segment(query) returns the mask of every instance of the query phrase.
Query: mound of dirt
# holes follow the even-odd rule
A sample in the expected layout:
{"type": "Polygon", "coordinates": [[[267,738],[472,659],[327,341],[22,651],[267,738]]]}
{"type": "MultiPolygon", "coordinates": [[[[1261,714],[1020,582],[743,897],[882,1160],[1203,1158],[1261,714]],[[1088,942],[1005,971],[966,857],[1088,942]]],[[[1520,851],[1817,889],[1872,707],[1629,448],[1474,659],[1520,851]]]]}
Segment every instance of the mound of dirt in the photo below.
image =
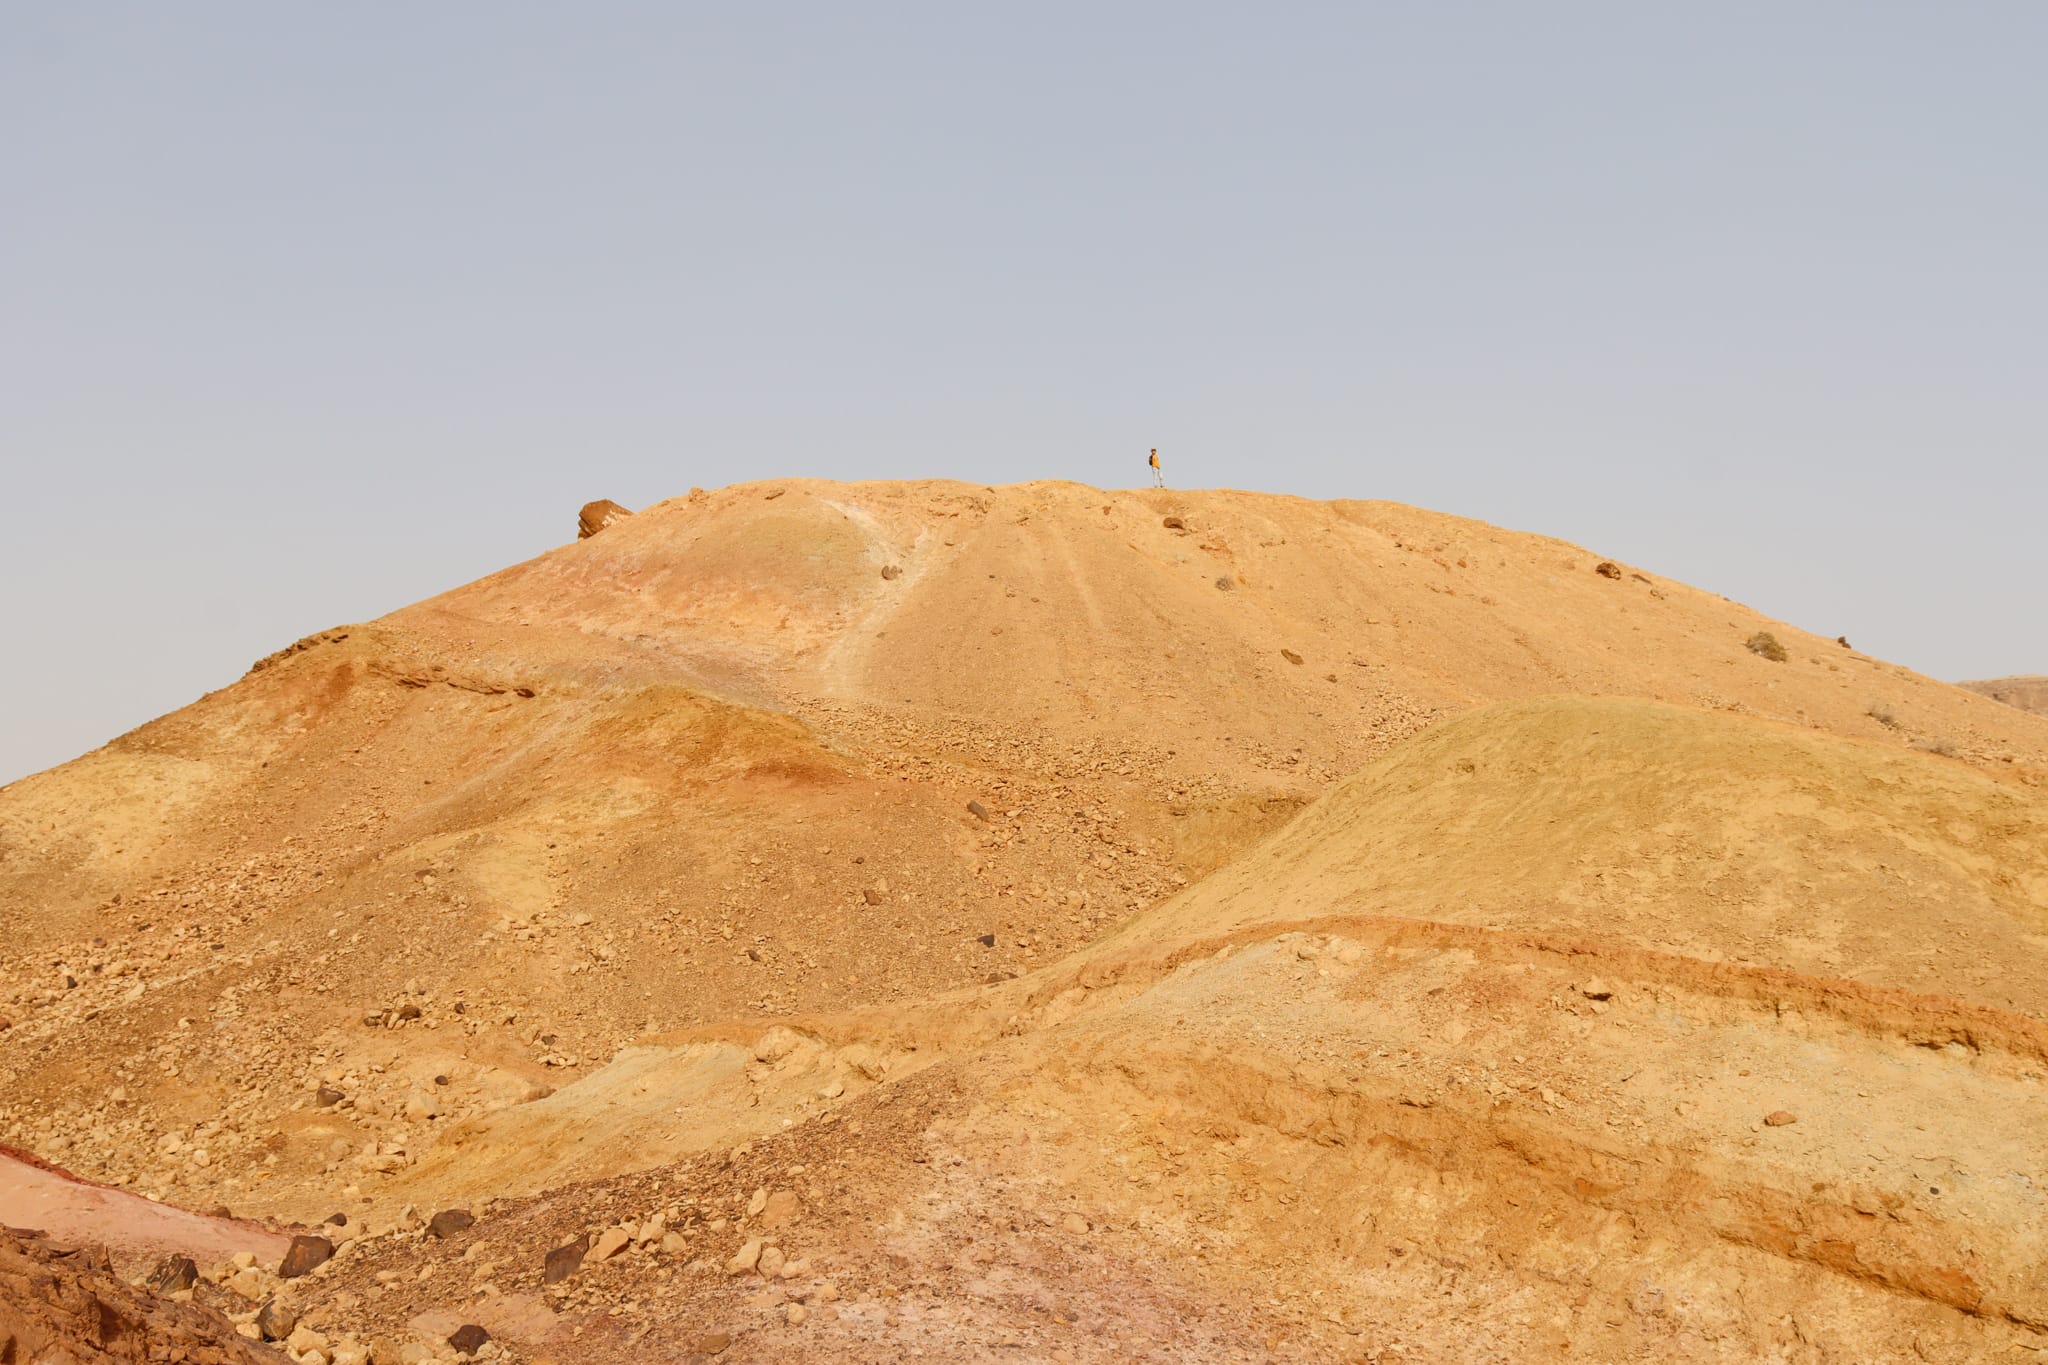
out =
{"type": "Polygon", "coordinates": [[[1712,962],[1777,967],[2048,1015],[2048,963],[2040,936],[2048,926],[2048,800],[2041,791],[1921,754],[1717,715],[1616,699],[1560,698],[1490,707],[1447,723],[1335,787],[1267,844],[1121,932],[1112,942],[1228,934],[1255,922],[1357,913],[1577,938],[1712,962]]]}
{"type": "Polygon", "coordinates": [[[1962,682],[1958,686],[2000,702],[2036,714],[2048,715],[2048,676],[2016,676],[2004,678],[1962,682]]]}

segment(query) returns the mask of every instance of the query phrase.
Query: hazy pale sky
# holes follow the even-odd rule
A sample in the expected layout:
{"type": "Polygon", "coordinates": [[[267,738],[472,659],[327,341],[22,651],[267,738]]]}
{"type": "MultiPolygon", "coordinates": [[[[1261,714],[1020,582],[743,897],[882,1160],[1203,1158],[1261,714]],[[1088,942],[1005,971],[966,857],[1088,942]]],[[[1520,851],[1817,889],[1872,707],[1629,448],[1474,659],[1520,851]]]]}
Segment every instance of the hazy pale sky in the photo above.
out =
{"type": "Polygon", "coordinates": [[[42,4],[3,0],[0,9],[0,599],[0,782],[65,759],[237,677],[253,659],[320,627],[371,617],[572,539],[576,507],[779,475],[1145,482],[1144,450],[1160,446],[1174,484],[1394,499],[1569,538],[1945,678],[2048,670],[2048,373],[2048,4],[1889,3],[1148,5],[42,4]]]}

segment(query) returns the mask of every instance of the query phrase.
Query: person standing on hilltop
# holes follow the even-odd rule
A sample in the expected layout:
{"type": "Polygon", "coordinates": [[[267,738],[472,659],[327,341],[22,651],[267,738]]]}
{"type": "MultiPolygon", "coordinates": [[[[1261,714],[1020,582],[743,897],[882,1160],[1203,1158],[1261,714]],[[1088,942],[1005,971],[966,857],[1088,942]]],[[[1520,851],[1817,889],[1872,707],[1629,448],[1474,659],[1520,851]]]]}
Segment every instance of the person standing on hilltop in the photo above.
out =
{"type": "Polygon", "coordinates": [[[1154,480],[1154,486],[1158,488],[1164,488],[1163,472],[1160,459],[1156,448],[1151,448],[1148,463],[1152,471],[1154,480]]]}

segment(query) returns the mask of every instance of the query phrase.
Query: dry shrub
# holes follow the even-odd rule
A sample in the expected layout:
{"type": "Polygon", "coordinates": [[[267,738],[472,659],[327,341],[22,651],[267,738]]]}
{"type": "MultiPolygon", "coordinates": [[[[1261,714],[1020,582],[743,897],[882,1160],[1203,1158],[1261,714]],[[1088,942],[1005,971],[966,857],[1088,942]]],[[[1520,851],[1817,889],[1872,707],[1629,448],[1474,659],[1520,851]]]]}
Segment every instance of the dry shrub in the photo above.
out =
{"type": "Polygon", "coordinates": [[[1786,649],[1771,633],[1759,631],[1746,641],[1746,647],[1753,653],[1774,662],[1785,662],[1788,657],[1786,649]]]}

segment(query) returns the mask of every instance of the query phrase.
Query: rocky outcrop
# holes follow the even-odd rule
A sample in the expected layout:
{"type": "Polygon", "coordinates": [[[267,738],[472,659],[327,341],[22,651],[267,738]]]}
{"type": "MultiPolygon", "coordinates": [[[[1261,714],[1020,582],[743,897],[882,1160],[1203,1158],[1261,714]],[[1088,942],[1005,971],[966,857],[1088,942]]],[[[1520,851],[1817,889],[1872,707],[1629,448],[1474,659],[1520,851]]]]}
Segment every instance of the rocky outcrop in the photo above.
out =
{"type": "Polygon", "coordinates": [[[243,1338],[222,1314],[195,1302],[181,1302],[126,1283],[113,1272],[104,1252],[54,1248],[40,1234],[0,1228],[0,1361],[105,1362],[182,1361],[197,1365],[273,1365],[284,1357],[243,1338]]]}
{"type": "Polygon", "coordinates": [[[579,512],[578,538],[583,539],[592,536],[614,524],[633,515],[631,510],[609,499],[601,499],[585,504],[579,512]]]}
{"type": "Polygon", "coordinates": [[[2048,714],[2048,675],[2030,675],[1961,682],[1959,686],[2003,703],[2038,714],[2048,714]]]}

